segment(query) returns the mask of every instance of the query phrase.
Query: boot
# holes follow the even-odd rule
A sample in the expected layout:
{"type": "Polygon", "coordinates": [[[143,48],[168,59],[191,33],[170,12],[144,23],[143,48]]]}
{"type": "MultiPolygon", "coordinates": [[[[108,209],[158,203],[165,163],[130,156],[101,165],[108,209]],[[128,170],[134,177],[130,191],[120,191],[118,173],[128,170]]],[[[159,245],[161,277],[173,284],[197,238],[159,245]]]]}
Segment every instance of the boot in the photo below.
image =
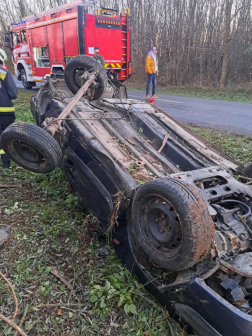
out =
{"type": "Polygon", "coordinates": [[[158,99],[159,97],[154,94],[153,97],[154,99],[158,99]]]}
{"type": "Polygon", "coordinates": [[[149,93],[147,96],[146,94],[146,98],[149,99],[150,99],[149,93]]]}

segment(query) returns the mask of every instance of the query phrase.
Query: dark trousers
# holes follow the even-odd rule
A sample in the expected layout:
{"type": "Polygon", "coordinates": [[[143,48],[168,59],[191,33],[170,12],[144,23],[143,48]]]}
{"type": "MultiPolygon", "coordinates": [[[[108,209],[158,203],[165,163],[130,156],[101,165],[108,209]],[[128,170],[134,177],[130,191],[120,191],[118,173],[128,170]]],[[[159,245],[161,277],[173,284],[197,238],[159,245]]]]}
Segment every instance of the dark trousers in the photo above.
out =
{"type": "Polygon", "coordinates": [[[156,85],[156,73],[152,73],[154,74],[147,74],[147,80],[146,95],[149,95],[149,90],[152,83],[152,95],[156,94],[155,93],[156,85]]]}
{"type": "MultiPolygon", "coordinates": [[[[6,128],[12,123],[15,121],[15,116],[16,115],[7,113],[3,112],[5,113],[0,113],[0,150],[2,149],[1,140],[1,135],[6,128]]],[[[3,165],[4,168],[9,168],[10,164],[10,159],[6,156],[8,155],[5,154],[1,155],[1,158],[3,165]]]]}

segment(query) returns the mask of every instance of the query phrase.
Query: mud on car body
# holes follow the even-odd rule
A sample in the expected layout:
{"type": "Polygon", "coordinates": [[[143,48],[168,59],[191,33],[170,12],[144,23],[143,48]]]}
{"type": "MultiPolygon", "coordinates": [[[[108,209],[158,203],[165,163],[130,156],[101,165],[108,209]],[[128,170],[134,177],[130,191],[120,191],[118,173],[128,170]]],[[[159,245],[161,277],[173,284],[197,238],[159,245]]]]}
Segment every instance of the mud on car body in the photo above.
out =
{"type": "MultiPolygon", "coordinates": [[[[100,76],[90,92],[78,101],[52,137],[46,130],[59,116],[69,103],[75,99],[64,79],[48,79],[31,101],[31,110],[38,126],[20,122],[12,125],[3,134],[2,141],[6,153],[16,162],[27,169],[37,172],[49,172],[59,164],[64,172],[66,177],[88,207],[99,220],[101,227],[105,233],[112,227],[114,247],[119,257],[175,319],[182,323],[186,323],[200,335],[248,335],[252,333],[252,239],[252,188],[246,184],[248,178],[236,178],[244,172],[244,168],[219,149],[155,106],[135,100],[118,98],[116,87],[111,95],[101,86],[104,77],[100,76]]],[[[78,78],[85,81],[89,76],[82,58],[81,65],[84,73],[78,78]]],[[[74,61],[70,66],[77,67],[79,61],[74,61]]],[[[245,171],[249,176],[251,168],[245,171]]]]}

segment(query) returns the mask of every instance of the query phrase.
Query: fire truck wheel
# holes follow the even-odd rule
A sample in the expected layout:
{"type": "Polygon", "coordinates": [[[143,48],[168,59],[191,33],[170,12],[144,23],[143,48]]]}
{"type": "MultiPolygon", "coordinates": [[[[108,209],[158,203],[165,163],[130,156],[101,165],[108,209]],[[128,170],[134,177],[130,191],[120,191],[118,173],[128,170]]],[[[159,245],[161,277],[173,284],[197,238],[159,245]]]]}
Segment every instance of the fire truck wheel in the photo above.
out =
{"type": "Polygon", "coordinates": [[[214,224],[208,210],[207,204],[195,188],[183,182],[176,178],[161,178],[147,182],[139,188],[134,197],[131,210],[132,215],[132,219],[129,223],[130,234],[136,245],[143,249],[149,258],[155,263],[165,269],[176,271],[182,270],[192,266],[200,260],[200,258],[207,254],[211,246],[214,233],[214,224]]]}
{"type": "Polygon", "coordinates": [[[94,100],[99,99],[105,90],[107,86],[107,82],[108,80],[105,69],[103,67],[100,62],[98,62],[93,58],[89,56],[85,55],[78,55],[70,60],[67,64],[65,68],[64,77],[65,75],[65,81],[69,89],[75,94],[84,83],[86,81],[82,77],[83,73],[88,70],[96,69],[98,68],[100,70],[97,79],[97,86],[95,90],[93,98],[94,100]]]}
{"type": "Polygon", "coordinates": [[[34,86],[29,82],[27,81],[27,77],[25,69],[22,69],[21,72],[21,80],[23,85],[25,89],[30,89],[34,86]]]}
{"type": "Polygon", "coordinates": [[[60,146],[54,138],[42,128],[32,124],[24,122],[15,122],[8,127],[1,135],[1,142],[4,150],[8,157],[20,166],[30,171],[37,173],[50,173],[57,167],[60,161],[62,154],[60,146]]]}

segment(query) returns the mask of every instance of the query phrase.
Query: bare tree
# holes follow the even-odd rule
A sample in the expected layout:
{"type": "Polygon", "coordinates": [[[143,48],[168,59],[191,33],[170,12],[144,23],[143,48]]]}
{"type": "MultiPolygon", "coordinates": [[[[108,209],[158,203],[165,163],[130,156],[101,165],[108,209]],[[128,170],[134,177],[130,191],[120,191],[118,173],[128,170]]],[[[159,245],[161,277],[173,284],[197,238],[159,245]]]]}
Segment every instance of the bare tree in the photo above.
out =
{"type": "MultiPolygon", "coordinates": [[[[145,79],[144,65],[147,53],[151,46],[156,45],[158,50],[158,54],[160,71],[159,82],[164,85],[200,85],[204,86],[219,85],[222,89],[227,82],[236,83],[247,82],[251,80],[252,48],[252,0],[130,0],[100,0],[100,6],[122,9],[124,7],[129,7],[131,14],[131,36],[132,46],[131,50],[133,67],[133,80],[141,81],[145,79]]],[[[0,41],[3,46],[3,35],[8,30],[11,23],[20,22],[24,16],[35,14],[50,8],[58,6],[72,0],[2,0],[1,5],[0,30],[2,37],[0,41]]],[[[93,12],[94,8],[88,11],[93,12]]]]}

